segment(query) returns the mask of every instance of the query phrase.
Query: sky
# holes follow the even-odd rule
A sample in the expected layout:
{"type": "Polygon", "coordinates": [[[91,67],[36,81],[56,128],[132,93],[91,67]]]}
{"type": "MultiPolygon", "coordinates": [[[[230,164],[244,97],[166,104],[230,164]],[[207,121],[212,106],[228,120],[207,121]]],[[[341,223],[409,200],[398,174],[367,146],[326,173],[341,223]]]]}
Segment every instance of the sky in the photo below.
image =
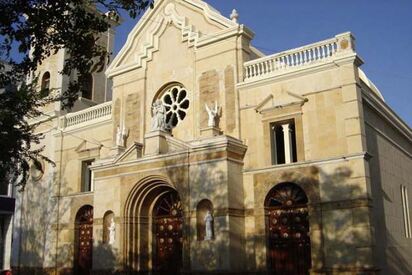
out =
{"type": "MultiPolygon", "coordinates": [[[[366,63],[361,67],[367,75],[383,94],[386,102],[408,125],[412,127],[412,0],[406,0],[278,0],[207,0],[206,2],[221,12],[224,16],[228,17],[234,8],[238,10],[240,23],[245,25],[256,34],[252,44],[266,54],[272,54],[329,38],[337,34],[348,31],[352,32],[356,39],[356,50],[358,54],[366,63]]],[[[115,54],[119,51],[125,42],[128,34],[137,23],[137,19],[133,20],[124,16],[124,23],[118,27],[116,33],[115,54]]]]}

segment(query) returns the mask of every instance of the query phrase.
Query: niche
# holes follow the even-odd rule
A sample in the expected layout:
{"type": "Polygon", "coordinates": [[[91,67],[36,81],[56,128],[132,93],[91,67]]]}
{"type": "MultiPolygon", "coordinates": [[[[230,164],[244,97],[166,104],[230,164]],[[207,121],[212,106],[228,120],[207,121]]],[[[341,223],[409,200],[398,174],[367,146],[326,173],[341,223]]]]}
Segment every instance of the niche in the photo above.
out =
{"type": "Polygon", "coordinates": [[[103,243],[106,244],[110,244],[111,238],[111,234],[113,239],[115,233],[115,228],[113,228],[112,221],[114,221],[114,214],[113,212],[109,210],[104,214],[103,221],[103,243]]]}

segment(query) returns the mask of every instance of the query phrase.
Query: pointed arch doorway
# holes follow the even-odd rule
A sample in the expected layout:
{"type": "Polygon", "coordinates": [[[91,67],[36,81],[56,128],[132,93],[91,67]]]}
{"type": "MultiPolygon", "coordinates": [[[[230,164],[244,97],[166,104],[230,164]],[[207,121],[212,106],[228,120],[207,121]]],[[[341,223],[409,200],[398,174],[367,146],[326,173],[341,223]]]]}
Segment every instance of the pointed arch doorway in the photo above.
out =
{"type": "Polygon", "coordinates": [[[267,261],[270,274],[308,275],[311,267],[311,251],[309,230],[308,203],[308,199],[303,189],[293,183],[280,183],[270,190],[265,200],[265,205],[267,245],[267,261]]]}

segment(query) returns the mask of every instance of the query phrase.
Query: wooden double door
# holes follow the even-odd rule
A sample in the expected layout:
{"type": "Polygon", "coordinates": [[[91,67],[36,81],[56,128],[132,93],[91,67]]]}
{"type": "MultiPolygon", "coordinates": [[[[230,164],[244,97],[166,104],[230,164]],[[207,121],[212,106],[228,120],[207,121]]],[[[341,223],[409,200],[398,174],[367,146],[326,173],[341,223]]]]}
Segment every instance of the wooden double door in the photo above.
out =
{"type": "Polygon", "coordinates": [[[270,264],[273,274],[304,275],[308,275],[311,263],[310,243],[308,223],[307,209],[303,208],[295,208],[293,209],[284,210],[274,209],[269,211],[270,214],[268,218],[270,223],[269,230],[269,238],[268,242],[269,250],[269,258],[270,264]]]}
{"type": "Polygon", "coordinates": [[[308,275],[311,267],[311,252],[308,209],[307,204],[308,201],[306,195],[300,187],[291,183],[277,185],[269,194],[265,202],[266,212],[266,230],[268,238],[267,242],[268,250],[267,256],[268,258],[268,266],[270,274],[279,275],[308,275]]]}
{"type": "Polygon", "coordinates": [[[182,266],[183,234],[182,235],[183,223],[183,213],[181,203],[177,192],[171,191],[160,198],[155,207],[153,218],[155,240],[154,263],[154,268],[155,274],[180,274],[182,266]]]}
{"type": "Polygon", "coordinates": [[[92,267],[92,261],[93,239],[93,208],[90,206],[83,206],[78,212],[76,218],[75,231],[76,246],[75,261],[74,265],[75,269],[75,274],[84,275],[90,274],[92,267]]]}

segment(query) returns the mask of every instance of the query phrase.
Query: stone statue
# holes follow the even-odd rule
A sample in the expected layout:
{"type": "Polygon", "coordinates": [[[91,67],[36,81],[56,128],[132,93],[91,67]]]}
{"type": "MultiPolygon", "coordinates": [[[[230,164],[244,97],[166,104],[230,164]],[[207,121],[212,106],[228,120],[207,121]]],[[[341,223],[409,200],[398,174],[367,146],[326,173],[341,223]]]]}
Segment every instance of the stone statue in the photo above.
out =
{"type": "Polygon", "coordinates": [[[119,125],[117,128],[116,139],[116,146],[125,147],[125,142],[127,138],[129,133],[128,129],[123,126],[123,128],[122,129],[119,125]]]}
{"type": "Polygon", "coordinates": [[[109,238],[108,242],[111,246],[112,245],[115,243],[115,236],[116,226],[114,220],[114,218],[112,218],[109,227],[108,225],[109,238]]]}
{"type": "Polygon", "coordinates": [[[152,131],[160,130],[163,131],[167,131],[166,118],[166,109],[163,104],[163,102],[159,99],[157,99],[153,105],[152,108],[152,114],[153,112],[152,121],[152,131]]]}
{"type": "Polygon", "coordinates": [[[209,108],[209,107],[206,103],[205,106],[206,110],[208,114],[208,127],[217,127],[218,125],[218,119],[220,115],[221,111],[221,107],[219,107],[217,106],[217,102],[215,102],[215,105],[213,109],[209,108]]]}
{"type": "Polygon", "coordinates": [[[213,236],[213,218],[210,211],[208,210],[204,218],[205,224],[205,240],[212,240],[213,236]]]}

